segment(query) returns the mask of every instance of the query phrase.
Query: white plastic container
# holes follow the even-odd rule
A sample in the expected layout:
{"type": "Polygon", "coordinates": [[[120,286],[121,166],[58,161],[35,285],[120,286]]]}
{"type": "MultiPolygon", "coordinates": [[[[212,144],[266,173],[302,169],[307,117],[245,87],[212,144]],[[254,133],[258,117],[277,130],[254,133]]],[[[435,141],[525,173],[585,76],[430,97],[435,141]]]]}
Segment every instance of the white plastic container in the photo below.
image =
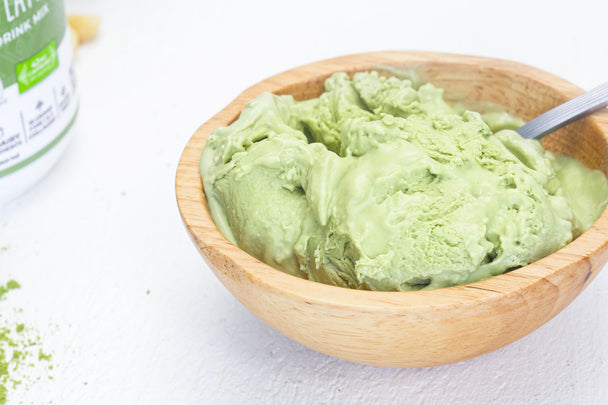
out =
{"type": "Polygon", "coordinates": [[[63,0],[0,0],[0,205],[16,197],[41,179],[57,161],[68,143],[70,130],[77,115],[78,105],[73,67],[73,52],[70,34],[67,24],[63,0]]]}

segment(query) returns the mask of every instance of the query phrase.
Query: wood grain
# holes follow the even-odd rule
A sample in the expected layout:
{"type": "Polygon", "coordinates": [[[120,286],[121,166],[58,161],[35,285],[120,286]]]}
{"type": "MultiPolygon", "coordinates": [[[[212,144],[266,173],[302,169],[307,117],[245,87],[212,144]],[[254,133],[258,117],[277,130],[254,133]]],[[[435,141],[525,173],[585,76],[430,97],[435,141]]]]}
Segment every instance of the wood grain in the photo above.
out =
{"type": "MultiPolygon", "coordinates": [[[[496,103],[525,119],[530,119],[564,101],[582,93],[581,89],[558,77],[528,66],[509,61],[439,53],[397,51],[360,54],[340,57],[303,66],[271,77],[246,90],[225,108],[198,129],[185,147],[179,163],[176,179],[177,202],[185,225],[194,243],[211,269],[221,281],[247,308],[274,328],[308,347],[329,355],[364,364],[393,367],[417,367],[441,365],[467,359],[502,347],[530,333],[560,312],[590,283],[608,260],[608,212],[604,212],[592,228],[561,250],[537,262],[506,274],[468,285],[421,292],[379,292],[351,290],[317,283],[287,275],[260,262],[226,240],[215,227],[207,207],[199,174],[199,159],[206,139],[215,128],[232,123],[246,103],[264,92],[293,95],[300,100],[318,96],[322,92],[324,80],[336,71],[358,72],[385,65],[401,69],[415,68],[421,78],[445,89],[447,100],[476,104],[481,101],[496,103]]],[[[568,126],[545,138],[544,146],[553,151],[573,156],[589,167],[608,171],[608,112],[604,110],[568,126]]]]}

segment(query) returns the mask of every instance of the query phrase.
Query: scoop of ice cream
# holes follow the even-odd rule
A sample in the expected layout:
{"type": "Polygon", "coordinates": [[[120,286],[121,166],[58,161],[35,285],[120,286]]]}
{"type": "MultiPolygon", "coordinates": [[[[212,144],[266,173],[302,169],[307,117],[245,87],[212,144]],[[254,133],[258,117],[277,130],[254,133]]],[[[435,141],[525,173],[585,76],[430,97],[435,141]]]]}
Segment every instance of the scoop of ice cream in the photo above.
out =
{"type": "Polygon", "coordinates": [[[244,250],[280,270],[313,280],[345,287],[379,290],[414,290],[443,287],[477,281],[531,263],[561,248],[593,223],[608,202],[608,183],[601,172],[592,172],[574,160],[546,153],[537,141],[524,140],[513,130],[492,131],[477,112],[458,113],[445,103],[442,90],[426,84],[414,89],[409,81],[382,77],[374,72],[356,74],[352,79],[340,72],[326,81],[326,91],[318,98],[297,103],[292,97],[265,94],[248,104],[234,124],[217,130],[209,138],[201,159],[201,172],[211,213],[220,231],[244,250]]]}

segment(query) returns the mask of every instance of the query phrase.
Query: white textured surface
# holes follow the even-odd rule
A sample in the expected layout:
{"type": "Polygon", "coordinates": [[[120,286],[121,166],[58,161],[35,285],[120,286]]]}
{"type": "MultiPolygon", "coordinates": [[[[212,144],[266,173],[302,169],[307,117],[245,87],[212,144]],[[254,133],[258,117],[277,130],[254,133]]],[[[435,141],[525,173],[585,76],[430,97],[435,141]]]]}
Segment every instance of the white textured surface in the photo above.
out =
{"type": "Polygon", "coordinates": [[[549,17],[538,17],[549,2],[513,1],[502,4],[481,1],[373,2],[268,2],[132,0],[67,0],[68,10],[101,14],[104,23],[98,39],[78,50],[77,61],[81,107],[75,135],[62,160],[42,183],[0,211],[0,245],[9,249],[0,253],[0,283],[14,277],[23,285],[5,302],[22,308],[28,323],[40,330],[46,350],[53,352],[54,381],[43,379],[28,390],[14,391],[10,403],[41,404],[238,404],[425,403],[608,404],[608,273],[606,269],[572,305],[536,332],[501,350],[459,364],[429,369],[384,369],[352,364],[311,351],[275,332],[247,311],[217,281],[193,247],[181,223],[174,198],[174,176],[180,152],[194,130],[248,86],[288,68],[342,54],[385,49],[421,49],[506,58],[534,65],[563,77],[586,89],[607,80],[608,48],[605,33],[605,2],[553,2],[549,17]]]}

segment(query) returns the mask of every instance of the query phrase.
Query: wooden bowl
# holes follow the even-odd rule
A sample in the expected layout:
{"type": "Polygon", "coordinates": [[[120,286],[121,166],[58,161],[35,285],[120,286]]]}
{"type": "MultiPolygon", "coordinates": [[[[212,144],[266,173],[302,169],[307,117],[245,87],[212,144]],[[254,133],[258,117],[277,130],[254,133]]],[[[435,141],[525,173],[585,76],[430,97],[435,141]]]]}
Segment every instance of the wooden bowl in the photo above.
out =
{"type": "MultiPolygon", "coordinates": [[[[489,102],[498,104],[527,120],[581,93],[581,89],[564,80],[535,68],[512,62],[486,58],[422,52],[381,52],[346,56],[302,66],[271,77],[246,90],[225,108],[198,129],[185,148],[177,170],[176,191],[179,208],[189,234],[208,265],[231,293],[256,315],[274,328],[298,342],[322,353],[359,363],[392,367],[419,367],[440,365],[460,361],[500,348],[530,333],[560,312],[591,282],[607,261],[608,210],[585,233],[556,253],[522,268],[473,284],[427,291],[409,292],[383,292],[352,290],[304,280],[278,271],[252,257],[225,239],[216,228],[208,210],[199,173],[199,159],[207,138],[215,128],[228,125],[237,118],[245,104],[263,92],[292,95],[299,100],[317,97],[323,90],[323,81],[334,72],[345,71],[350,73],[371,70],[379,65],[405,69],[415,67],[422,79],[446,89],[446,99],[468,103],[489,102]]],[[[573,156],[589,167],[608,171],[608,112],[604,110],[561,129],[544,140],[545,147],[556,152],[573,156]]]]}

